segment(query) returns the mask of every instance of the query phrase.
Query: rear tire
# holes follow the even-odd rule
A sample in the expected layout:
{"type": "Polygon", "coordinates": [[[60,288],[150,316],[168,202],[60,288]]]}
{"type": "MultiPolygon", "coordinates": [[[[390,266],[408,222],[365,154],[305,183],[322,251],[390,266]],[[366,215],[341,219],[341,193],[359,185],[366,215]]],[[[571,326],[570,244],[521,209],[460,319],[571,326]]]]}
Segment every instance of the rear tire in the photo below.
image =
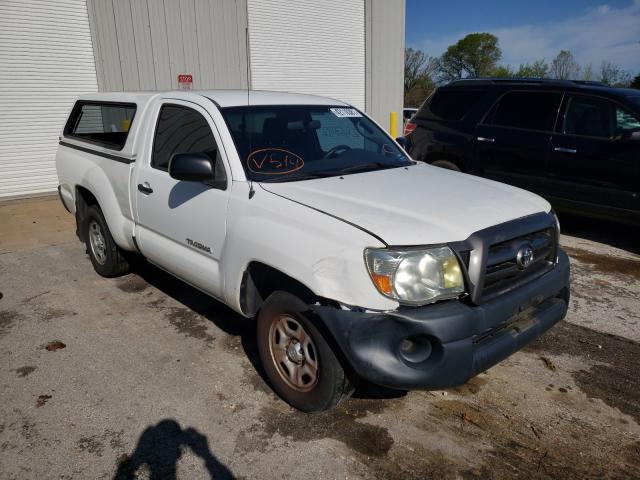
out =
{"type": "Polygon", "coordinates": [[[279,396],[293,407],[307,413],[324,411],[332,408],[353,392],[353,384],[326,340],[310,319],[304,314],[308,309],[308,305],[294,295],[281,291],[276,291],[268,297],[262,306],[257,321],[257,342],[261,362],[273,389],[279,396]]]}
{"type": "Polygon", "coordinates": [[[448,160],[436,160],[432,162],[431,161],[431,165],[450,170],[460,172],[462,171],[460,167],[454,163],[448,160]]]}
{"type": "Polygon", "coordinates": [[[84,235],[88,254],[91,261],[96,272],[100,275],[107,278],[120,276],[129,272],[130,266],[124,251],[117,246],[110,232],[101,210],[97,205],[93,205],[86,210],[86,214],[83,221],[84,235]]]}

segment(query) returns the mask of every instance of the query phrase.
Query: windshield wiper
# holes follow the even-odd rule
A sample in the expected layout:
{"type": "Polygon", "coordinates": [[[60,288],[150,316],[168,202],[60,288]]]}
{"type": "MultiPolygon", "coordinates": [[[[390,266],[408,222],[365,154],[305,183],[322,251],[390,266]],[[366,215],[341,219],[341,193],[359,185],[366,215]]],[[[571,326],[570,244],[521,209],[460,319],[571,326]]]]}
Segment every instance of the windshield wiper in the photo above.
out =
{"type": "Polygon", "coordinates": [[[370,162],[364,164],[356,165],[342,169],[336,171],[337,174],[354,173],[361,173],[370,171],[374,171],[380,169],[385,169],[398,167],[402,165],[391,165],[386,163],[378,162],[370,162]]]}
{"type": "Polygon", "coordinates": [[[324,172],[306,172],[295,174],[285,174],[277,176],[274,176],[274,178],[259,180],[260,182],[269,183],[274,183],[292,181],[312,179],[320,178],[324,178],[337,175],[337,172],[324,172]]]}
{"type": "Polygon", "coordinates": [[[295,174],[284,174],[267,179],[259,180],[260,182],[269,183],[275,183],[293,181],[313,179],[330,177],[353,173],[360,173],[384,169],[396,168],[404,166],[400,164],[396,165],[380,162],[369,162],[364,164],[356,165],[337,170],[333,170],[312,172],[303,172],[295,174]]]}

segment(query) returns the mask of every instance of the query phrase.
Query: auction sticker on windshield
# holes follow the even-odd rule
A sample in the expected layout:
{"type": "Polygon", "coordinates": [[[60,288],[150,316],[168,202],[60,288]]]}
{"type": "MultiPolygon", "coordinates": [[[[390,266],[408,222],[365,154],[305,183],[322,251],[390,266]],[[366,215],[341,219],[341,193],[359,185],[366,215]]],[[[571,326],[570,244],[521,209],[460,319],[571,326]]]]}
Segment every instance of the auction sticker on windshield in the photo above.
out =
{"type": "Polygon", "coordinates": [[[290,173],[300,169],[304,166],[304,162],[302,158],[294,153],[287,150],[274,148],[268,148],[266,149],[261,149],[251,152],[247,158],[247,163],[248,167],[251,172],[266,175],[273,175],[290,173]]]}
{"type": "Polygon", "coordinates": [[[341,118],[356,117],[362,117],[362,116],[356,109],[350,108],[330,108],[330,111],[336,116],[341,118]]]}

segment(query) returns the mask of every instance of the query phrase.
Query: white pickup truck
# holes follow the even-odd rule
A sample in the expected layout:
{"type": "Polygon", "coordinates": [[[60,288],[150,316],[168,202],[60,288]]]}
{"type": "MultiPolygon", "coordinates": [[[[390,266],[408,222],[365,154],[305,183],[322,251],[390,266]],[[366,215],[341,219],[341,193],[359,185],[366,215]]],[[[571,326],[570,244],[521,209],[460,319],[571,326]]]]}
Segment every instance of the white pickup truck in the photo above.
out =
{"type": "Polygon", "coordinates": [[[76,217],[78,233],[98,274],[109,277],[128,272],[130,255],[137,254],[247,317],[256,317],[258,350],[272,389],[293,406],[307,412],[329,409],[351,393],[358,380],[397,389],[440,389],[459,385],[517,351],[566,316],[569,297],[569,261],[559,246],[559,224],[548,203],[534,194],[498,183],[412,161],[400,145],[358,109],[333,99],[306,95],[225,90],[219,91],[148,93],[102,93],[83,96],[75,103],[62,133],[56,160],[61,201],[76,217]]]}

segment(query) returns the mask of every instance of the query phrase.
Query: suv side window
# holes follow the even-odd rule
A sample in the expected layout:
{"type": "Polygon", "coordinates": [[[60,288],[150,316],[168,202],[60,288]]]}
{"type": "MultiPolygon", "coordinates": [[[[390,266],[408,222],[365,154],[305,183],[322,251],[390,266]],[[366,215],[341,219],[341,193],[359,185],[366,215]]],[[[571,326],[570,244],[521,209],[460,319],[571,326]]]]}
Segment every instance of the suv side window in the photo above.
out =
{"type": "Polygon", "coordinates": [[[217,180],[226,178],[224,167],[220,159],[216,142],[208,123],[201,114],[189,108],[176,105],[164,105],[161,109],[158,119],[154,139],[151,162],[152,167],[167,172],[170,159],[174,154],[183,153],[205,153],[215,160],[215,175],[217,180]]]}
{"type": "Polygon", "coordinates": [[[614,116],[615,105],[606,99],[589,96],[576,95],[570,97],[568,101],[563,123],[562,133],[572,135],[606,138],[612,138],[616,130],[616,116],[614,116]]]}
{"type": "Polygon", "coordinates": [[[466,90],[465,89],[440,89],[435,93],[433,97],[416,115],[417,118],[423,116],[422,111],[426,106],[433,116],[437,117],[444,120],[457,121],[461,120],[477,103],[482,98],[486,92],[482,90],[466,90]]]}
{"type": "Polygon", "coordinates": [[[487,118],[486,123],[499,126],[542,131],[552,131],[560,104],[562,95],[555,92],[515,91],[506,94],[502,97],[487,118]]]}
{"type": "Polygon", "coordinates": [[[616,106],[615,114],[616,120],[616,136],[618,136],[628,132],[640,130],[640,120],[637,116],[625,109],[619,106],[616,106]]]}

